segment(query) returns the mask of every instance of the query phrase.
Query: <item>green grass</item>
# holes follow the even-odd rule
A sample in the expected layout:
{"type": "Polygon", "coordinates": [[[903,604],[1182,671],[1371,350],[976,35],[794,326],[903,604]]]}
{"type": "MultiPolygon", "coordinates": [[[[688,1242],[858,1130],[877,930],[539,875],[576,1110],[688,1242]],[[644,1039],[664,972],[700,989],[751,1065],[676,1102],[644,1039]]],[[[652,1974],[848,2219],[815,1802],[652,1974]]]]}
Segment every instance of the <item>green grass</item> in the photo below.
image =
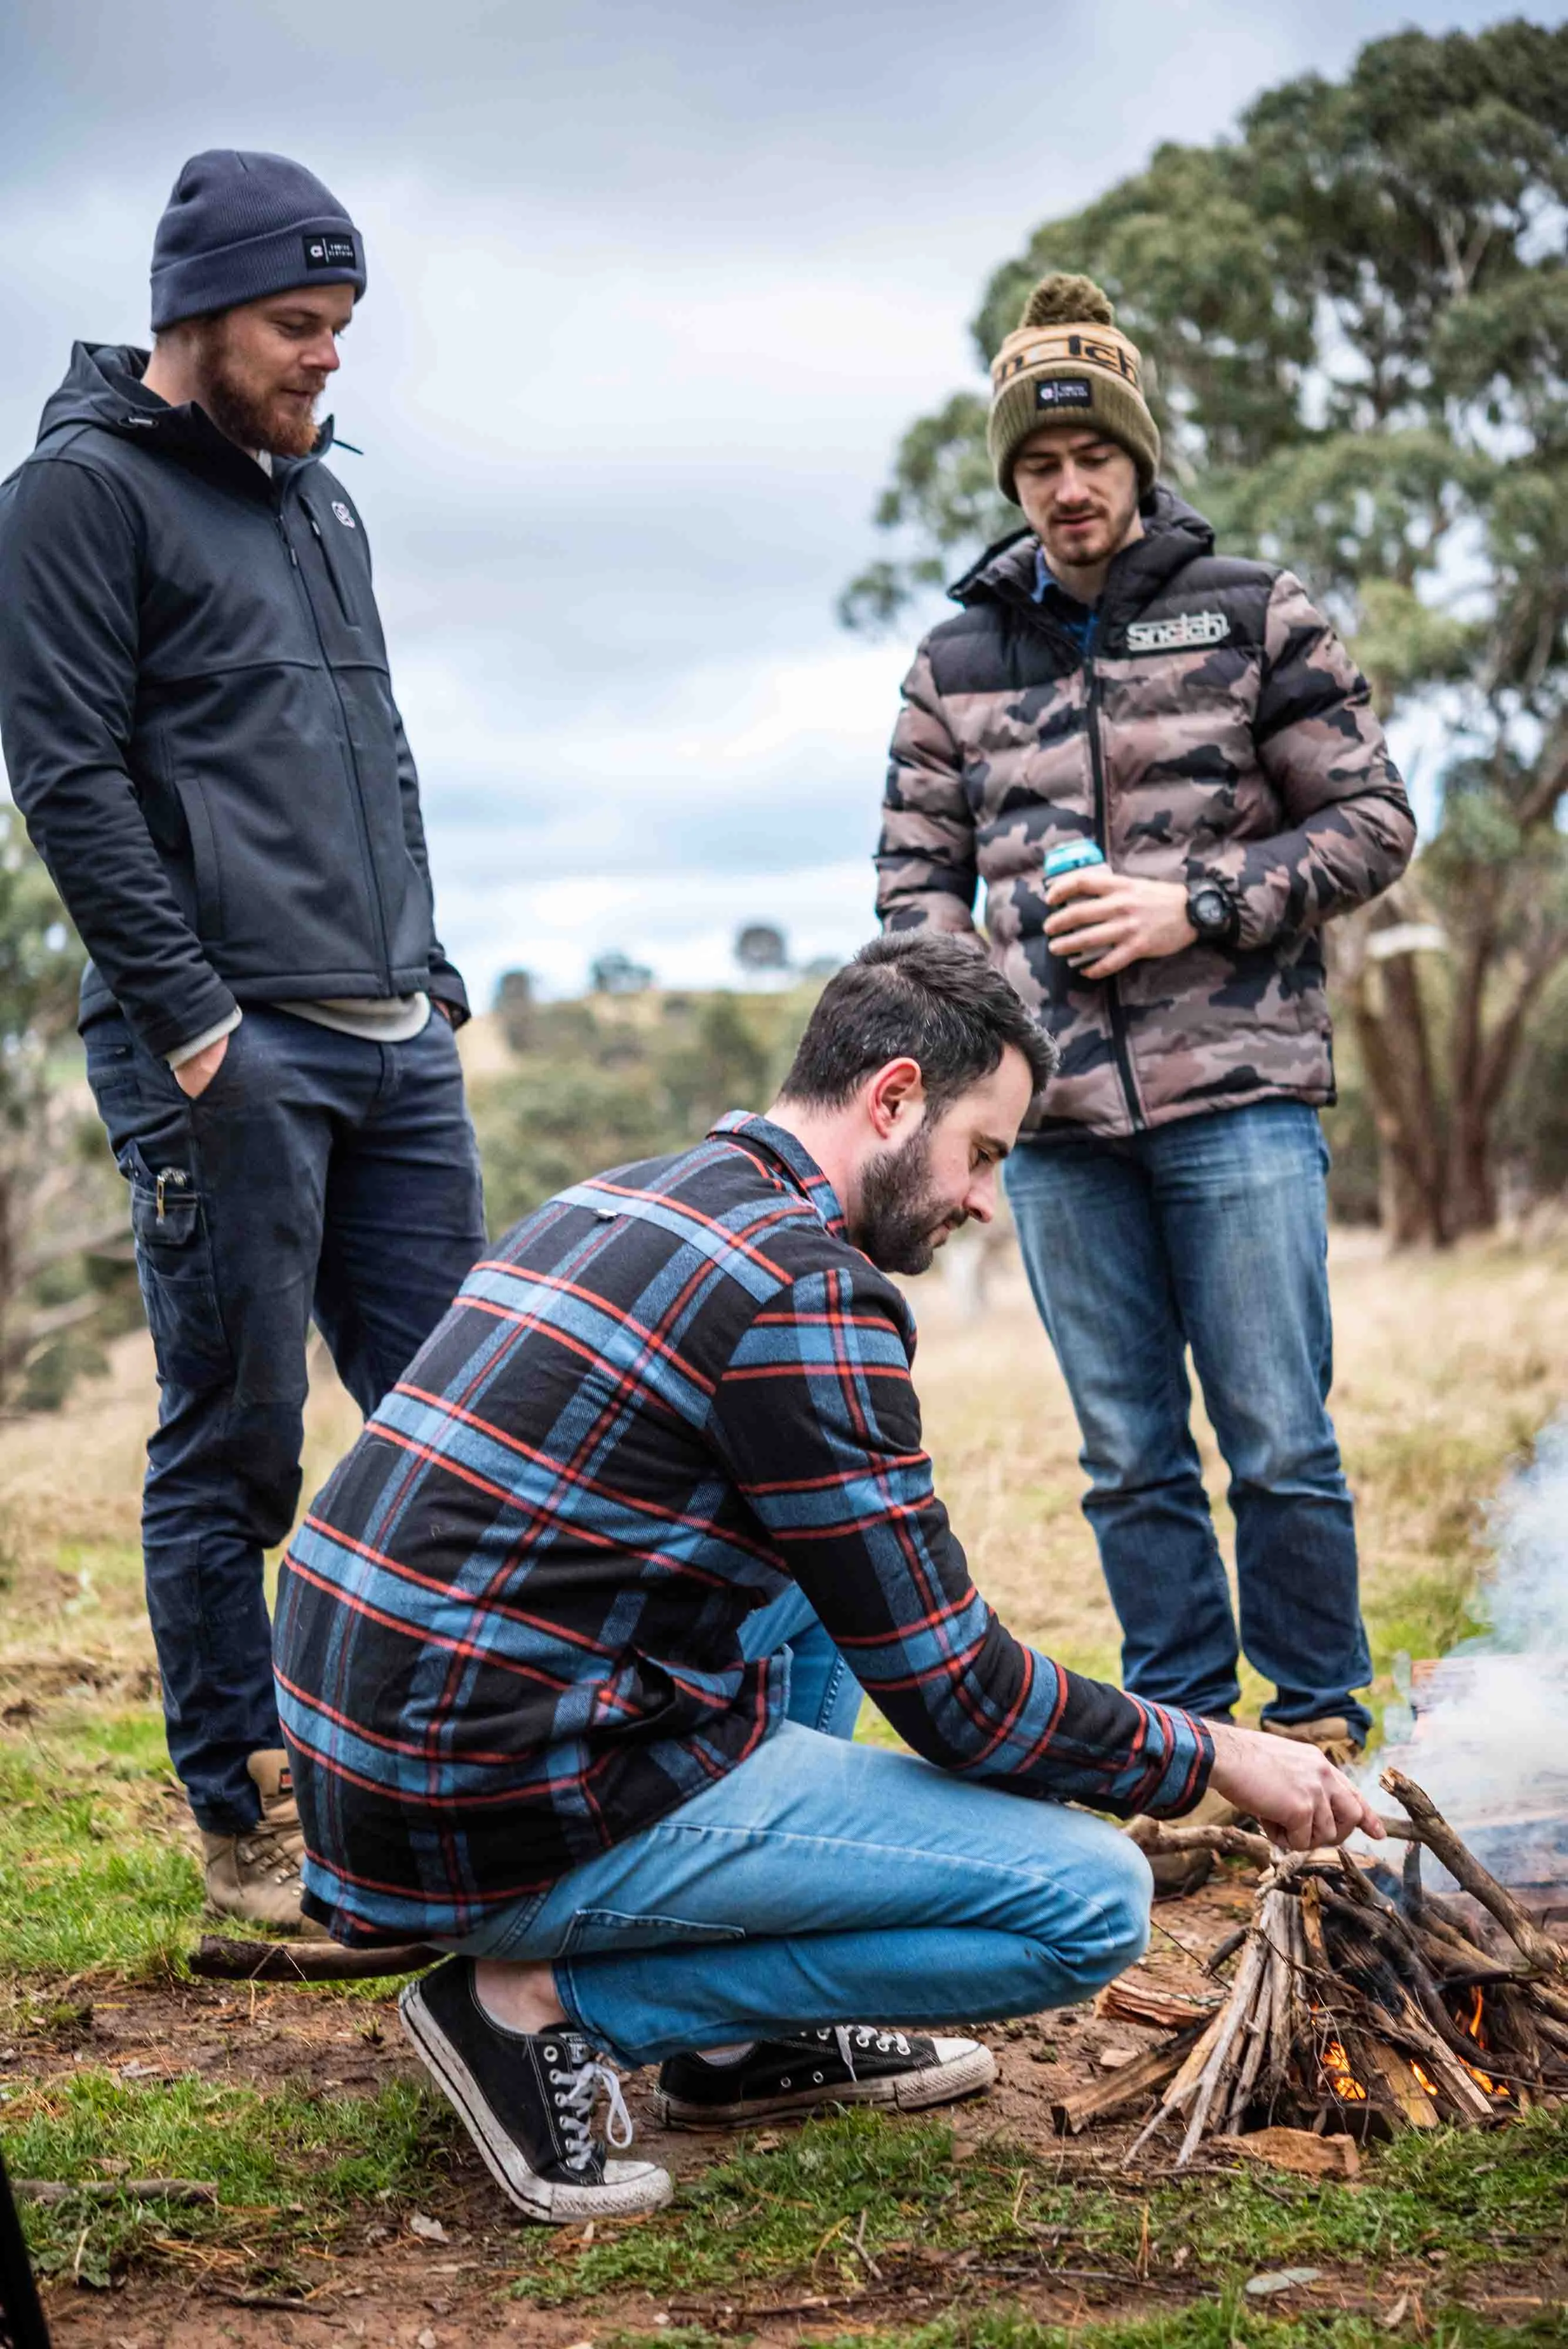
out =
{"type": "MultiPolygon", "coordinates": [[[[918,2328],[887,2332],[857,2331],[853,2335],[823,2340],[820,2349],[1386,2349],[1390,2336],[1376,2316],[1324,2311],[1282,2319],[1257,2313],[1234,2294],[1153,2319],[1065,2326],[1037,2322],[1005,2310],[941,2319],[918,2328]]],[[[1524,2349],[1526,2344],[1563,2342],[1563,2316],[1544,2311],[1521,2325],[1504,2327],[1469,2310],[1454,2309],[1422,2315],[1421,2329],[1400,2324],[1398,2339],[1419,2338],[1427,2349],[1524,2349]]],[[[613,2349],[651,2349],[654,2342],[680,2339],[672,2332],[621,2337],[613,2349]]],[[[710,2337],[691,2340],[691,2349],[718,2349],[710,2337]]]]}
{"type": "Polygon", "coordinates": [[[130,1707],[87,1713],[50,1725],[47,1738],[7,1738],[0,1747],[0,1919],[4,1919],[5,1974],[52,1976],[107,1969],[130,1979],[149,1979],[170,1968],[188,1943],[201,1907],[200,1878],[192,1853],[171,1831],[179,1812],[158,1791],[170,1775],[161,1719],[148,1708],[130,1707]]]}
{"type": "Polygon", "coordinates": [[[24,2204],[25,2223],[36,2262],[45,2273],[65,2270],[97,2283],[137,2256],[157,2256],[157,2242],[243,2243],[252,2265],[277,2272],[303,2245],[332,2243],[363,2206],[412,2199],[441,2179],[435,2165],[455,2140],[455,2123],[439,2098],[400,2083],[373,2096],[324,2096],[305,2088],[268,2094],[184,2077],[153,2086],[128,2086],[101,2071],[82,2069],[58,2084],[24,2092],[1,2112],[6,2164],[15,2177],[67,2181],[144,2178],[190,2178],[217,2187],[216,2208],[67,2199],[57,2205],[24,2204]]]}
{"type": "Polygon", "coordinates": [[[1368,2161],[1361,2183],[1312,2182],[1275,2172],[1159,2182],[1057,2179],[1047,2158],[994,2149],[954,2165],[950,2130],[941,2125],[900,2123],[861,2111],[816,2122],[767,2151],[751,2144],[686,2186],[671,2213],[581,2249],[567,2243],[514,2290],[546,2303],[613,2292],[745,2292],[786,2274],[819,2292],[857,2286],[866,2274],[851,2239],[873,2257],[972,2250],[977,2257],[1122,2271],[1134,2284],[1147,2213],[1147,2259],[1157,2272],[1186,2247],[1182,2280],[1222,2289],[1263,2268],[1343,2261],[1375,2274],[1391,2261],[1445,2252],[1440,2284],[1483,2264],[1493,2269],[1530,2261],[1563,2240],[1568,2189],[1568,2113],[1540,2114],[1483,2140],[1462,2131],[1406,2137],[1368,2161]]]}

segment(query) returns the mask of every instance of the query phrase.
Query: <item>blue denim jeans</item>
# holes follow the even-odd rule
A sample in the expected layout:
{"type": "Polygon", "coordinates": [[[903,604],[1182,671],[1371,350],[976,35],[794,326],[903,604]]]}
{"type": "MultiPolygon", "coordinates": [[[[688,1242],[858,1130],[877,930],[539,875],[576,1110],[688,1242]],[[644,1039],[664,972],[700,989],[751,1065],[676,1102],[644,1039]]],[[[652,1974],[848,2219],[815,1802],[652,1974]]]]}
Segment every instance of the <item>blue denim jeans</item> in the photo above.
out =
{"type": "Polygon", "coordinates": [[[388,1046],[344,1036],[279,1010],[253,1006],[233,1035],[216,1077],[194,1102],[116,1014],[92,1021],[85,1032],[88,1077],[130,1195],[139,1276],[157,1359],[161,1400],[143,1495],[143,1559],[171,1752],[199,1825],[217,1833],[243,1831],[259,1817],[259,1797],[245,1768],[252,1752],[280,1746],[264,1584],[264,1553],[288,1535],[299,1497],[308,1324],[314,1314],[347,1388],[368,1414],[430,1334],[485,1244],[479,1166],[452,1031],[438,1011],[414,1040],[388,1046]]]}
{"type": "Polygon", "coordinates": [[[1360,1614],[1354,1515],[1326,1404],[1333,1370],[1326,1262],[1326,1150],[1314,1110],[1283,1100],[1174,1122],[1124,1140],[1074,1137],[1023,1145],[1007,1164],[1007,1187],[1029,1279],[1075,1407],[1090,1486],[1085,1505],[1122,1630],[1124,1683],[1142,1697],[1223,1718],[1238,1700],[1238,1648],[1275,1689],[1264,1716],[1287,1723],[1342,1713],[1365,1734],[1370,1716],[1351,1693],[1372,1676],[1360,1614]],[[1189,1350],[1231,1478],[1229,1495],[1235,1520],[1240,1636],[1189,1425],[1189,1350]]]}
{"type": "Polygon", "coordinates": [[[791,1651],[789,1719],[749,1758],[662,1821],[579,1868],[460,1945],[471,1955],[551,1962],[562,2006],[585,2034],[627,2066],[780,2031],[866,2019],[918,2027],[1025,2013],[1085,1998],[1135,1961],[1146,1947],[1151,1885],[1144,1856],[1106,1820],[949,1775],[909,1755],[851,1743],[860,1691],[805,1601],[794,1593],[751,1619],[743,1646],[751,1657],[786,1645],[791,1651]]]}

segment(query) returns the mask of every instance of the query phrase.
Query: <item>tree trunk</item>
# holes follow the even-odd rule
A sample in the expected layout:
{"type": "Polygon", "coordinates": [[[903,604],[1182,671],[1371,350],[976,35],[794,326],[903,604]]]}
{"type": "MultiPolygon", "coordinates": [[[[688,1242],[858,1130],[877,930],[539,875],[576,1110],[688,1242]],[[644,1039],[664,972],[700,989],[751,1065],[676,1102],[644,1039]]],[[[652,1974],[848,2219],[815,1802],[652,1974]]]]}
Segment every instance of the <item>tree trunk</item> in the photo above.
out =
{"type": "Polygon", "coordinates": [[[1446,1214],[1441,1121],[1427,1016],[1414,954],[1398,954],[1374,963],[1366,950],[1369,931],[1363,931],[1342,954],[1343,978],[1357,1039],[1379,1150],[1379,1223],[1393,1248],[1444,1245],[1449,1236],[1446,1214]]]}

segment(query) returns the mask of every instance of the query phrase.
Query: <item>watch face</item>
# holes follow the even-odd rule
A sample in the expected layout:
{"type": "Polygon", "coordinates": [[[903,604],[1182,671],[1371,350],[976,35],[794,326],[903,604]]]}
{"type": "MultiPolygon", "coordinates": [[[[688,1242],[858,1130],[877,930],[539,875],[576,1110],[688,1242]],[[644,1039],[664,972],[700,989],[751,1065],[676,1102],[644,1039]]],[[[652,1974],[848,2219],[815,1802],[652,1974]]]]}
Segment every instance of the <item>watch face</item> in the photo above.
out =
{"type": "Polygon", "coordinates": [[[1218,934],[1229,926],[1230,906],[1222,893],[1217,889],[1210,887],[1197,891],[1191,901],[1190,911],[1195,925],[1201,932],[1218,934]]]}

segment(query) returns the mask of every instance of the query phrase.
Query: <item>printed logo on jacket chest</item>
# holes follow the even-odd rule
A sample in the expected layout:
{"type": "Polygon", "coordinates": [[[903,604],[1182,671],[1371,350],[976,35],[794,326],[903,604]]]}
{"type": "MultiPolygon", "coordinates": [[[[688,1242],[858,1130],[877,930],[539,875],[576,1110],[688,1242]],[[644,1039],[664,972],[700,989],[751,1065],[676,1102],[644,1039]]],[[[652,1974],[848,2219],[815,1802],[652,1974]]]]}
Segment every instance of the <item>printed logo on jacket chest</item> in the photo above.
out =
{"type": "Polygon", "coordinates": [[[1168,619],[1130,623],[1125,632],[1126,650],[1134,654],[1209,647],[1223,642],[1231,634],[1230,617],[1218,610],[1180,615],[1168,619]]]}

